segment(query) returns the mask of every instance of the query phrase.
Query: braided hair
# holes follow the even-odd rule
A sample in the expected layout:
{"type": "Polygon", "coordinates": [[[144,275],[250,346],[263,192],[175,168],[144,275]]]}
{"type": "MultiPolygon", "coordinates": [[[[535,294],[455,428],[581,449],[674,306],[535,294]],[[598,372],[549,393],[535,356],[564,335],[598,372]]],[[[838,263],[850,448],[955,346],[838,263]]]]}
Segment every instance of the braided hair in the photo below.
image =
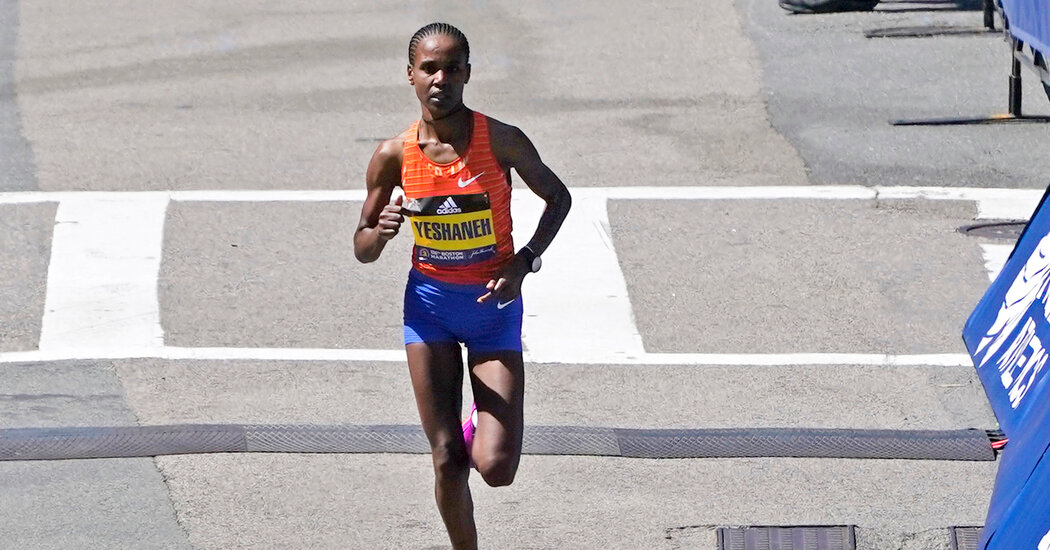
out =
{"type": "Polygon", "coordinates": [[[452,38],[458,42],[464,53],[466,62],[469,62],[469,45],[466,37],[459,29],[447,23],[434,22],[419,29],[412,37],[410,41],[408,53],[409,65],[414,66],[415,56],[417,46],[425,38],[435,35],[444,35],[452,38]]]}

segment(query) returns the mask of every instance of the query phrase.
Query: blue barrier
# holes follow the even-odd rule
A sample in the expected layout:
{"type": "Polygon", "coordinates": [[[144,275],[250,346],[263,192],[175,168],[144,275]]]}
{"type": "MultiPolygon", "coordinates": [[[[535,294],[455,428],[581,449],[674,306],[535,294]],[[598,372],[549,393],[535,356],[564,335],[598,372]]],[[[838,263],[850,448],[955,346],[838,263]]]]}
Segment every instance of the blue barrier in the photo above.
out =
{"type": "MultiPolygon", "coordinates": [[[[1041,485],[1035,481],[1037,471],[1050,472],[1050,462],[1044,458],[1050,445],[1050,434],[1043,430],[1029,430],[1026,436],[1010,439],[1007,446],[1002,452],[998,472],[982,534],[982,548],[999,549],[1036,548],[1007,545],[1002,542],[1004,538],[1013,539],[1021,534],[1013,532],[1019,529],[1018,521],[1026,519],[1039,520],[1030,512],[1047,509],[1045,503],[1035,508],[1025,508],[1031,505],[1031,499],[1024,495],[1035,493],[1045,498],[1044,493],[1050,489],[1045,479],[1041,485]],[[986,544],[994,540],[993,546],[986,544]]],[[[1033,426],[1050,427],[1050,407],[1041,408],[1038,415],[1030,418],[1033,426]]],[[[1022,531],[1038,530],[1040,526],[1036,525],[1022,531]]],[[[1046,532],[1049,528],[1043,528],[1042,533],[1046,532]]],[[[1050,521],[1050,514],[1044,518],[1050,521]]]]}
{"type": "Polygon", "coordinates": [[[1003,453],[991,500],[980,547],[995,550],[1017,549],[1050,550],[1050,514],[1046,513],[1045,494],[1050,493],[1050,458],[1044,459],[1050,446],[1050,369],[1047,364],[1050,353],[1050,257],[1050,206],[1045,193],[1043,199],[999,275],[982,298],[966,322],[963,338],[994,412],[1009,442],[1003,453]]]}
{"type": "Polygon", "coordinates": [[[989,530],[988,525],[982,533],[981,547],[989,549],[1034,550],[1050,550],[1050,513],[1047,513],[1047,492],[1050,487],[1050,461],[1044,459],[1039,462],[1038,466],[1001,516],[996,530],[989,530]]]}
{"type": "Polygon", "coordinates": [[[1041,392],[1047,378],[1040,375],[1048,357],[1044,342],[1050,345],[1050,323],[1047,319],[1047,302],[1050,298],[1050,208],[1044,208],[1046,196],[1039,206],[1000,273],[972,312],[964,327],[963,338],[1002,429],[1010,439],[1016,437],[1025,425],[1025,419],[1040,402],[1032,396],[1041,392]]]}
{"type": "Polygon", "coordinates": [[[1046,491],[1050,486],[1050,465],[1044,460],[1033,473],[1024,490],[1018,495],[1006,515],[1005,520],[995,534],[993,543],[985,548],[1003,548],[1041,550],[1050,550],[1050,513],[1047,513],[1047,496],[1046,491]]]}
{"type": "Polygon", "coordinates": [[[891,124],[898,126],[925,126],[1014,123],[1018,122],[1033,123],[1050,123],[1050,116],[1038,115],[1026,115],[1022,113],[1022,64],[1034,71],[1042,81],[1045,92],[1050,100],[1050,73],[1047,69],[1046,59],[1050,57],[1050,0],[984,0],[985,27],[994,28],[993,11],[999,11],[1004,21],[1011,50],[1011,64],[1007,113],[987,116],[892,120],[891,124]],[[1025,53],[1024,46],[1027,45],[1031,53],[1025,53]]]}
{"type": "Polygon", "coordinates": [[[1001,0],[1002,8],[1008,22],[1010,34],[1046,56],[1050,54],[1050,3],[1045,0],[1001,0]]]}

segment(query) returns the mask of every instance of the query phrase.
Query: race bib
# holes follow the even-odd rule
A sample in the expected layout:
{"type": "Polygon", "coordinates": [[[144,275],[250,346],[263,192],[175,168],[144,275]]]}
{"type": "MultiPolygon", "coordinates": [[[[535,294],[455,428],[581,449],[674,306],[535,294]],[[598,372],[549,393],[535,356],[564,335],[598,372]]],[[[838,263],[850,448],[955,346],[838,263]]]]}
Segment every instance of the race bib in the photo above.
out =
{"type": "Polygon", "coordinates": [[[409,200],[404,207],[413,212],[410,219],[415,240],[414,254],[417,261],[437,266],[466,266],[496,257],[496,240],[488,193],[464,195],[442,195],[409,200]]]}

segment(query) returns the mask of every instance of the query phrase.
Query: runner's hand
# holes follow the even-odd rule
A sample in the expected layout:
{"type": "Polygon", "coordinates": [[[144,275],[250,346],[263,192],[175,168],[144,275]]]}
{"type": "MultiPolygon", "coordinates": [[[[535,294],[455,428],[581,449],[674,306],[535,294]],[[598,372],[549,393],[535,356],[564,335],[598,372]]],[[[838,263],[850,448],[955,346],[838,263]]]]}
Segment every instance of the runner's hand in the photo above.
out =
{"type": "Polygon", "coordinates": [[[381,213],[376,227],[379,238],[385,241],[389,241],[397,235],[401,226],[404,221],[404,217],[401,212],[402,208],[403,196],[399,195],[389,204],[384,207],[381,213]]]}
{"type": "Polygon", "coordinates": [[[481,303],[494,298],[501,303],[509,303],[516,299],[520,296],[521,285],[524,278],[529,272],[528,268],[524,264],[524,259],[516,254],[510,263],[502,270],[496,278],[489,281],[486,286],[488,292],[478,298],[476,302],[481,303]]]}

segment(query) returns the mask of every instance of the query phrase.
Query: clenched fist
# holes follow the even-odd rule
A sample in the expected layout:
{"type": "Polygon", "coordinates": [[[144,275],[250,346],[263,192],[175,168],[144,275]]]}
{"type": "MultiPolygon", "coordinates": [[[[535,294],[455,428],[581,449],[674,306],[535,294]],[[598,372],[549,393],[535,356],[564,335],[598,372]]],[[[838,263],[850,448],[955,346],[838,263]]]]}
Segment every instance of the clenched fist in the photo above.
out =
{"type": "Polygon", "coordinates": [[[381,213],[376,227],[379,238],[388,241],[397,235],[401,226],[404,221],[404,217],[402,211],[403,196],[399,195],[389,204],[384,207],[381,213]]]}

